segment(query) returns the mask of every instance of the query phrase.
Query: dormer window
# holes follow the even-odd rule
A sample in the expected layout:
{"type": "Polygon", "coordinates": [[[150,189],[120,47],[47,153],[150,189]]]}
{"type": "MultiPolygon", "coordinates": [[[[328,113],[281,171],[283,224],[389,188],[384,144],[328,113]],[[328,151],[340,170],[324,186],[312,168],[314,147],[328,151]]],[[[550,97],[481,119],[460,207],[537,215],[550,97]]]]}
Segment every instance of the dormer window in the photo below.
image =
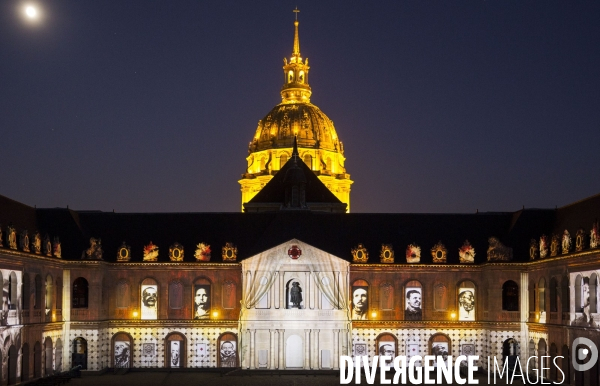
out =
{"type": "Polygon", "coordinates": [[[290,70],[288,73],[288,83],[292,83],[294,79],[294,75],[293,71],[290,70]]]}
{"type": "Polygon", "coordinates": [[[300,71],[299,76],[299,81],[300,83],[304,83],[304,71],[300,71]]]}

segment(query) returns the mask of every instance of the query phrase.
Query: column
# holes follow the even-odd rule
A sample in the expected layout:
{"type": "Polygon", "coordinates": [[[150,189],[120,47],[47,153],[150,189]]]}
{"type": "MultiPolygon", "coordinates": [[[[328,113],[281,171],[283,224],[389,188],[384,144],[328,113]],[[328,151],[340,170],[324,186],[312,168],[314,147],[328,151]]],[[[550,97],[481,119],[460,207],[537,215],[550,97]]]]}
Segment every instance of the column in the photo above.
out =
{"type": "Polygon", "coordinates": [[[249,330],[250,336],[250,369],[254,369],[256,368],[255,363],[256,365],[255,338],[255,329],[251,329],[249,330]]]}
{"type": "Polygon", "coordinates": [[[277,350],[278,360],[278,369],[281,369],[280,370],[285,368],[284,359],[285,355],[284,350],[285,329],[279,329],[277,330],[278,340],[278,344],[279,350],[277,350]]]}
{"type": "Polygon", "coordinates": [[[305,329],[304,350],[304,369],[306,370],[310,369],[310,329],[305,329]]]}
{"type": "Polygon", "coordinates": [[[304,305],[305,309],[312,309],[311,302],[312,304],[313,293],[314,292],[310,290],[310,272],[305,272],[305,283],[307,294],[303,294],[305,295],[304,303],[306,304],[304,305]]]}
{"type": "Polygon", "coordinates": [[[273,369],[275,364],[274,358],[275,352],[275,334],[276,330],[272,329],[269,330],[270,334],[270,341],[268,357],[268,367],[269,369],[273,369]]]}
{"type": "Polygon", "coordinates": [[[520,334],[519,344],[520,346],[520,359],[521,363],[526,362],[528,357],[528,328],[527,323],[529,315],[528,276],[528,272],[522,272],[520,275],[520,334]]]}
{"type": "Polygon", "coordinates": [[[318,329],[314,329],[313,332],[314,339],[314,343],[313,348],[314,346],[313,355],[313,359],[314,357],[313,364],[313,368],[316,369],[320,369],[320,353],[319,336],[320,330],[318,329]]]}
{"type": "Polygon", "coordinates": [[[339,354],[340,350],[339,343],[340,343],[339,334],[340,330],[338,329],[334,329],[333,332],[333,365],[333,369],[336,370],[339,368],[339,354]]]}

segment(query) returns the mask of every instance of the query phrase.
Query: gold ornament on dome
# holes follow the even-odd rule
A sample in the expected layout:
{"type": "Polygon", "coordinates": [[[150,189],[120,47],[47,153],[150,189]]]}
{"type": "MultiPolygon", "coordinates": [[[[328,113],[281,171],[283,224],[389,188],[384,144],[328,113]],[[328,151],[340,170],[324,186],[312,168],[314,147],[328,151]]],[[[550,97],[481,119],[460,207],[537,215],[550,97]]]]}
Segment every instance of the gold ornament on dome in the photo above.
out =
{"type": "Polygon", "coordinates": [[[211,257],[211,252],[210,245],[209,245],[202,242],[197,245],[197,247],[195,251],[195,257],[197,261],[210,261],[211,257]]]}
{"type": "Polygon", "coordinates": [[[237,257],[237,247],[232,243],[227,242],[225,246],[223,247],[222,248],[222,257],[223,261],[236,261],[237,257]]]}
{"type": "Polygon", "coordinates": [[[22,251],[26,252],[30,252],[30,241],[29,237],[28,232],[27,230],[23,230],[20,236],[20,244],[22,251]]]}
{"type": "Polygon", "coordinates": [[[557,256],[559,251],[560,239],[559,235],[553,234],[551,241],[550,248],[550,255],[553,256],[557,256]]]}
{"type": "Polygon", "coordinates": [[[533,260],[537,258],[538,257],[539,249],[537,240],[531,238],[529,251],[530,259],[531,260],[533,260]]]}
{"type": "Polygon", "coordinates": [[[123,242],[117,253],[117,261],[121,262],[125,262],[130,261],[131,257],[131,247],[124,242],[126,241],[123,241],[123,242]]]}
{"type": "Polygon", "coordinates": [[[465,240],[463,246],[459,248],[459,262],[462,264],[472,264],[474,263],[475,251],[474,247],[470,244],[468,240],[465,240]]]}
{"type": "Polygon", "coordinates": [[[150,241],[150,243],[144,247],[143,261],[157,261],[159,253],[159,248],[150,241]]]}
{"type": "Polygon", "coordinates": [[[562,250],[562,254],[566,254],[570,252],[571,247],[572,243],[572,239],[569,232],[565,229],[563,233],[562,239],[561,242],[562,250]]]}
{"type": "Polygon", "coordinates": [[[440,240],[431,250],[431,254],[433,259],[433,263],[446,263],[447,257],[447,250],[440,240]]]}
{"type": "Polygon", "coordinates": [[[381,252],[380,255],[381,263],[394,263],[394,253],[392,245],[388,245],[382,244],[381,252]]]}
{"type": "Polygon", "coordinates": [[[368,252],[366,248],[361,244],[358,244],[357,248],[351,249],[351,253],[353,257],[353,262],[358,263],[366,263],[368,260],[368,252]]]}
{"type": "Polygon", "coordinates": [[[176,243],[172,245],[169,249],[169,255],[170,261],[183,261],[184,257],[184,249],[182,245],[176,242],[176,243]]]}
{"type": "Polygon", "coordinates": [[[407,248],[406,253],[406,257],[407,263],[420,263],[421,252],[421,248],[415,244],[409,244],[407,248]]]}
{"type": "Polygon", "coordinates": [[[585,231],[581,228],[577,231],[576,235],[575,244],[575,250],[578,251],[578,252],[583,250],[585,241],[585,231]]]}

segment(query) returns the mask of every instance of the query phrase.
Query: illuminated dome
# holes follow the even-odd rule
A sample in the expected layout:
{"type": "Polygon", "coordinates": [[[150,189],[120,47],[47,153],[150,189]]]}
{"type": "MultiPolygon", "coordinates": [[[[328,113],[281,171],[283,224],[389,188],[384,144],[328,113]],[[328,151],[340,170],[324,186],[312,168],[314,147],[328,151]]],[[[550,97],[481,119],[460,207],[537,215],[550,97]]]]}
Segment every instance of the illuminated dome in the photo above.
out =
{"type": "Polygon", "coordinates": [[[300,53],[297,19],[294,23],[295,28],[293,53],[290,59],[284,58],[284,84],[281,90],[282,102],[276,106],[260,121],[248,149],[247,168],[240,181],[242,196],[242,205],[251,200],[282,167],[291,156],[294,137],[297,137],[298,152],[300,157],[334,195],[342,202],[347,204],[348,212],[350,205],[349,199],[351,180],[346,171],[343,145],[338,136],[333,123],[318,107],[310,103],[312,91],[308,83],[309,66],[307,58],[303,59],[300,53]]]}
{"type": "Polygon", "coordinates": [[[273,108],[258,124],[254,138],[249,149],[251,153],[267,149],[284,148],[291,148],[295,135],[298,139],[298,147],[303,148],[326,149],[343,154],[343,145],[339,140],[332,121],[315,105],[308,103],[281,103],[273,108]]]}

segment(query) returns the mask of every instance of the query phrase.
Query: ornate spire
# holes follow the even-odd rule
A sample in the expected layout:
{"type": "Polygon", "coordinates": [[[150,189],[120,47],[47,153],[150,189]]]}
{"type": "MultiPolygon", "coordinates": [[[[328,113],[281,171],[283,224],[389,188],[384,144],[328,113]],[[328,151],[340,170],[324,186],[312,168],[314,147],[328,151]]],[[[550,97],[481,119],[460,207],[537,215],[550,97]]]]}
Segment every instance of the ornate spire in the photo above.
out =
{"type": "Polygon", "coordinates": [[[282,100],[285,103],[310,103],[311,89],[308,83],[308,74],[309,68],[307,59],[303,62],[300,52],[298,21],[297,17],[299,10],[296,8],[293,12],[297,15],[294,24],[295,31],[294,33],[293,52],[289,61],[284,57],[284,70],[285,82],[281,90],[282,100]]]}

